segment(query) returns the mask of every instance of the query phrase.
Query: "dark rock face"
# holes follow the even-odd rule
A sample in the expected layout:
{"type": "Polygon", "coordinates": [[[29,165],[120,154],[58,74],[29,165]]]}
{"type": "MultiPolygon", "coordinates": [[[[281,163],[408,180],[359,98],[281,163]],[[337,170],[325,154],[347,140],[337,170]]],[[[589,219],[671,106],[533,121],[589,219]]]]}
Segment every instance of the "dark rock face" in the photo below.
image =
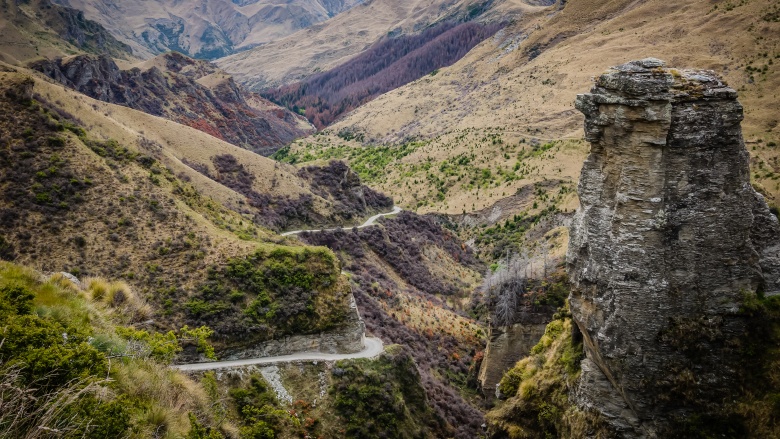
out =
{"type": "Polygon", "coordinates": [[[48,1],[44,1],[39,4],[39,8],[43,10],[50,10],[54,13],[45,13],[41,16],[47,25],[56,30],[61,37],[70,43],[86,51],[93,53],[102,53],[121,58],[125,58],[133,52],[130,46],[120,42],[116,39],[97,22],[86,19],[83,12],[67,7],[55,5],[48,1]]]}
{"type": "Polygon", "coordinates": [[[488,326],[488,342],[484,352],[484,357],[480,366],[478,377],[479,385],[486,400],[490,401],[499,396],[498,385],[506,371],[510,370],[516,363],[527,356],[542,337],[551,318],[549,314],[534,314],[529,322],[517,323],[512,325],[496,327],[488,326]]]}
{"type": "Polygon", "coordinates": [[[615,67],[599,77],[590,93],[578,96],[576,107],[585,114],[585,133],[593,148],[582,169],[579,191],[581,206],[573,221],[567,265],[574,286],[570,299],[572,315],[584,339],[586,355],[578,388],[572,396],[581,409],[598,412],[618,435],[631,438],[671,437],[676,422],[694,415],[716,411],[719,404],[733,401],[739,394],[743,355],[742,347],[748,321],[739,308],[746,291],[773,294],[780,289],[779,226],[763,198],[750,186],[749,157],[741,135],[742,108],[733,89],[726,86],[713,72],[669,69],[660,60],[646,59],[615,67]]]}
{"type": "Polygon", "coordinates": [[[43,73],[62,84],[101,101],[122,105],[193,127],[228,142],[264,155],[270,155],[290,141],[309,132],[302,121],[290,112],[263,99],[257,95],[245,92],[228,76],[209,63],[192,59],[177,53],[161,55],[163,68],[154,67],[144,70],[137,68],[122,71],[109,56],[82,55],[65,60],[46,60],[34,62],[30,67],[43,73]]]}

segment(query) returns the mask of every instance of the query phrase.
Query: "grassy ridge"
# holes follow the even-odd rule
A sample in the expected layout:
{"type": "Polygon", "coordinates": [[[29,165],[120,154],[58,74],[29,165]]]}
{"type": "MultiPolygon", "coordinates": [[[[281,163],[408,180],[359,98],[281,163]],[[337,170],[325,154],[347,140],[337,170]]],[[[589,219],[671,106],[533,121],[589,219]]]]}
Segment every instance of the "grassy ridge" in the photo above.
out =
{"type": "Polygon", "coordinates": [[[283,240],[260,227],[249,218],[205,195],[182,174],[173,172],[162,144],[142,136],[136,145],[101,136],[64,108],[62,100],[48,96],[50,89],[24,75],[9,75],[0,95],[0,257],[51,271],[67,271],[79,277],[99,276],[126,281],[150,308],[144,313],[153,314],[156,329],[166,331],[184,326],[210,325],[217,333],[218,349],[232,344],[252,343],[285,334],[322,332],[342,325],[349,308],[349,289],[340,278],[340,266],[329,250],[304,247],[294,239],[283,240]]]}
{"type": "Polygon", "coordinates": [[[0,366],[3,388],[3,410],[0,416],[0,437],[83,437],[92,438],[119,437],[146,438],[154,435],[183,436],[190,428],[190,414],[195,414],[206,426],[214,423],[207,398],[202,388],[185,376],[167,367],[168,362],[187,337],[185,333],[153,334],[125,326],[145,315],[126,311],[142,310],[143,305],[126,286],[93,279],[84,291],[62,276],[44,277],[36,272],[10,263],[0,262],[0,366]]]}

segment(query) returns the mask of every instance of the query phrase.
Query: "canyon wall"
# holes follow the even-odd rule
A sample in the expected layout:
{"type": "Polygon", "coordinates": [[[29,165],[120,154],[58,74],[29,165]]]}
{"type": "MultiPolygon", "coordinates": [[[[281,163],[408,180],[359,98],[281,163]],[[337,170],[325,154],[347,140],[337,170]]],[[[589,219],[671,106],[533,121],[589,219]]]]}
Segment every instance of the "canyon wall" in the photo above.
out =
{"type": "Polygon", "coordinates": [[[501,396],[497,387],[505,372],[510,369],[520,360],[528,355],[541,338],[550,319],[549,316],[543,316],[538,322],[518,323],[510,326],[494,327],[489,327],[488,342],[480,368],[478,378],[479,385],[486,400],[490,401],[501,396]]]}
{"type": "Polygon", "coordinates": [[[573,285],[570,301],[572,315],[584,343],[586,356],[578,384],[571,397],[581,410],[597,412],[615,434],[626,438],[675,437],[691,422],[724,422],[722,406],[739,398],[744,388],[751,321],[742,308],[747,297],[773,296],[778,289],[778,222],[763,199],[750,185],[749,156],[740,133],[743,109],[737,100],[737,93],[710,71],[667,69],[661,60],[646,59],[614,67],[599,77],[590,93],[577,96],[576,107],[585,114],[585,134],[593,148],[583,166],[579,188],[581,207],[573,220],[567,266],[573,285]]]}
{"type": "Polygon", "coordinates": [[[122,70],[110,56],[79,55],[63,59],[34,61],[29,66],[61,84],[95,99],[124,106],[195,128],[220,139],[262,155],[271,155],[284,145],[296,138],[310,133],[313,129],[304,119],[254,93],[247,92],[237,85],[231,77],[208,62],[192,59],[175,52],[157,56],[140,67],[122,70]]]}

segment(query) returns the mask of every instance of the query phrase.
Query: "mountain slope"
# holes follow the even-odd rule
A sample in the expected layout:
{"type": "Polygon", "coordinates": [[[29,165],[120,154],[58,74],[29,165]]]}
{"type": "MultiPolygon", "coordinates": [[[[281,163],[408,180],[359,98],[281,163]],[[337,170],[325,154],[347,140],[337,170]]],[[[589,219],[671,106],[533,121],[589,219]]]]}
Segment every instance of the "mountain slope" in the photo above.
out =
{"type": "Polygon", "coordinates": [[[284,364],[261,370],[250,368],[238,373],[181,373],[169,365],[178,353],[196,345],[208,350],[207,328],[186,329],[161,333],[147,330],[145,323],[127,312],[130,306],[111,300],[104,287],[119,288],[136,302],[140,300],[125,283],[93,279],[85,286],[59,273],[50,275],[0,260],[0,320],[5,338],[0,347],[0,385],[3,390],[3,410],[0,414],[0,436],[6,438],[39,437],[42,431],[64,438],[142,438],[165,437],[228,439],[252,437],[296,438],[305,437],[342,437],[347,430],[350,436],[421,438],[444,437],[444,422],[431,410],[415,362],[401,346],[388,346],[377,358],[327,362],[284,364]]]}
{"type": "Polygon", "coordinates": [[[73,9],[54,5],[48,0],[1,0],[0,5],[0,56],[0,60],[12,64],[23,64],[28,61],[42,56],[48,58],[85,52],[94,53],[106,53],[112,56],[124,59],[131,58],[130,47],[119,42],[96,22],[85,19],[83,13],[73,9]]]}
{"type": "Polygon", "coordinates": [[[157,57],[131,69],[121,70],[110,57],[85,55],[56,60],[44,60],[31,63],[32,68],[73,89],[99,100],[122,105],[193,127],[234,144],[264,155],[269,155],[290,141],[312,131],[311,126],[300,117],[252,93],[247,93],[235,84],[231,77],[207,62],[192,59],[178,53],[172,52],[157,57]]]}
{"type": "Polygon", "coordinates": [[[356,230],[342,230],[301,234],[301,239],[308,244],[327,246],[333,250],[350,276],[353,293],[368,331],[388,343],[396,343],[408,347],[421,373],[422,383],[435,410],[449,425],[450,431],[444,437],[472,438],[478,436],[483,417],[474,405],[468,387],[469,369],[484,341],[484,328],[466,314],[466,305],[484,267],[455,235],[442,228],[433,218],[402,211],[396,218],[384,219],[379,226],[356,230]]]}
{"type": "MultiPolygon", "coordinates": [[[[780,85],[777,62],[780,51],[780,24],[776,19],[776,6],[769,0],[736,3],[727,1],[687,3],[571,0],[536,15],[527,15],[482,44],[452,66],[386,94],[362,106],[331,127],[328,134],[297,141],[289,153],[298,158],[345,157],[356,170],[372,155],[382,155],[389,160],[369,170],[376,174],[373,183],[409,207],[452,213],[481,209],[538,181],[562,179],[570,190],[578,177],[578,168],[587,148],[582,142],[582,118],[573,108],[576,93],[589,86],[592,74],[628,60],[653,56],[677,65],[713,69],[723,74],[728,83],[740,92],[740,100],[746,108],[744,127],[753,158],[754,179],[766,194],[776,201],[779,193],[776,145],[780,139],[774,90],[780,85]],[[432,192],[430,182],[440,188],[432,192]]],[[[536,200],[540,208],[545,203],[540,193],[536,200]]],[[[557,204],[562,209],[577,207],[573,204],[557,204]]]]}
{"type": "Polygon", "coordinates": [[[349,61],[333,69],[312,76],[304,81],[279,88],[265,91],[263,95],[290,108],[302,112],[319,130],[328,125],[345,113],[384,93],[428,74],[435,75],[439,68],[450,65],[458,60],[477,44],[494,34],[501,28],[501,24],[480,25],[475,23],[455,23],[447,22],[431,27],[418,35],[397,37],[383,40],[349,61]]]}
{"type": "MultiPolygon", "coordinates": [[[[296,170],[221,141],[200,131],[127,108],[100,102],[8,67],[0,75],[3,86],[0,98],[0,245],[2,257],[47,271],[67,271],[80,276],[101,276],[125,279],[149,303],[157,316],[152,324],[159,330],[205,324],[214,328],[219,348],[228,349],[291,334],[316,334],[352,327],[357,316],[349,306],[350,290],[340,274],[339,264],[330,252],[279,238],[257,224],[273,227],[370,215],[369,190],[353,179],[330,187],[331,181],[298,175],[296,170]],[[262,285],[246,279],[264,272],[262,285]],[[247,336],[246,328],[264,328],[247,336]],[[236,289],[243,292],[240,296],[229,294],[236,289]]],[[[390,205],[393,201],[374,197],[390,205]]]]}
{"type": "Polygon", "coordinates": [[[118,2],[103,0],[55,0],[59,3],[83,11],[87,17],[100,23],[116,37],[132,47],[136,56],[147,58],[173,50],[198,58],[212,59],[231,54],[241,49],[267,43],[296,31],[327,19],[358,4],[363,0],[294,0],[281,3],[270,0],[203,0],[196,3],[171,0],[158,0],[150,1],[134,0],[118,2]]]}
{"type": "Polygon", "coordinates": [[[287,84],[301,80],[317,72],[332,69],[367,49],[383,38],[417,33],[439,22],[450,21],[462,22],[479,18],[484,21],[495,22],[507,21],[513,16],[540,9],[522,0],[501,0],[497,1],[459,0],[452,2],[440,0],[419,0],[399,2],[388,0],[371,0],[329,20],[259,47],[218,60],[219,66],[236,76],[237,81],[252,89],[259,90],[287,84]]]}
{"type": "MultiPolygon", "coordinates": [[[[322,168],[308,167],[298,170],[224,143],[202,132],[128,108],[99,102],[22,71],[0,73],[3,86],[0,102],[0,256],[50,272],[63,270],[76,274],[90,284],[88,277],[97,275],[126,280],[138,298],[151,304],[141,319],[154,329],[165,331],[185,325],[207,325],[215,331],[213,339],[219,355],[233,355],[271,338],[342,331],[351,324],[349,300],[352,289],[332,251],[299,243],[298,238],[281,238],[251,223],[267,220],[274,210],[253,211],[253,197],[265,196],[295,201],[308,196],[334,217],[351,212],[357,217],[371,207],[393,202],[363,186],[343,163],[333,162],[322,168]]],[[[463,387],[471,359],[480,344],[480,326],[463,315],[463,304],[482,267],[463,245],[431,220],[403,215],[399,220],[361,231],[363,241],[343,255],[359,295],[359,310],[370,322],[371,329],[389,340],[414,346],[420,363],[426,403],[436,407],[438,428],[449,436],[472,437],[482,420],[479,412],[454,390],[463,387]],[[394,297],[383,295],[383,288],[399,290],[394,297]],[[458,277],[451,274],[445,266],[457,269],[458,277]]],[[[101,298],[120,305],[131,302],[110,284],[101,298]]],[[[340,405],[341,414],[349,419],[350,408],[340,405]]],[[[193,347],[183,352],[190,357],[196,356],[193,347]]]]}

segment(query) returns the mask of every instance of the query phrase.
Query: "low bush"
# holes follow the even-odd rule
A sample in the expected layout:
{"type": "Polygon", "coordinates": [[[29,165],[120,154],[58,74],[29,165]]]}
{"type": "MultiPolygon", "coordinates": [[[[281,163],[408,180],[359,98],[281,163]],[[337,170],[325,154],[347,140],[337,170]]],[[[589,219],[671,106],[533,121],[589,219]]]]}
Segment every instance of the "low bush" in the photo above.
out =
{"type": "Polygon", "coordinates": [[[323,248],[277,248],[269,251],[261,250],[245,257],[233,258],[222,266],[209,268],[206,282],[199,286],[196,296],[190,298],[184,305],[189,321],[195,325],[211,324],[224,337],[233,334],[244,334],[249,330],[255,333],[253,340],[265,340],[281,335],[315,333],[339,327],[348,313],[348,289],[339,280],[340,272],[338,263],[330,251],[323,248]]]}
{"type": "MultiPolygon", "coordinates": [[[[211,427],[213,420],[209,404],[201,388],[184,376],[158,361],[168,362],[180,347],[174,334],[155,334],[118,325],[103,303],[92,302],[92,295],[61,275],[45,279],[38,273],[9,263],[0,263],[0,388],[2,392],[2,409],[0,413],[0,437],[50,437],[73,438],[144,437],[164,434],[181,438],[191,429],[187,414],[197,411],[211,427]]],[[[200,345],[209,330],[183,328],[181,338],[200,345]]]]}
{"type": "Polygon", "coordinates": [[[487,414],[490,430],[495,434],[510,438],[567,437],[572,435],[573,424],[595,422],[576,410],[569,400],[568,396],[580,373],[580,362],[584,356],[583,346],[581,342],[575,342],[572,337],[572,322],[570,318],[563,317],[554,320],[548,325],[541,340],[531,351],[531,355],[518,362],[513,368],[506,372],[499,384],[499,391],[506,402],[500,402],[497,407],[487,414]]]}
{"type": "Polygon", "coordinates": [[[386,349],[386,353],[375,360],[352,360],[338,361],[332,371],[333,384],[329,391],[334,400],[334,406],[344,426],[345,438],[423,438],[434,437],[434,432],[443,432],[444,423],[434,413],[429,406],[419,373],[410,355],[399,346],[391,346],[386,349]]]}

